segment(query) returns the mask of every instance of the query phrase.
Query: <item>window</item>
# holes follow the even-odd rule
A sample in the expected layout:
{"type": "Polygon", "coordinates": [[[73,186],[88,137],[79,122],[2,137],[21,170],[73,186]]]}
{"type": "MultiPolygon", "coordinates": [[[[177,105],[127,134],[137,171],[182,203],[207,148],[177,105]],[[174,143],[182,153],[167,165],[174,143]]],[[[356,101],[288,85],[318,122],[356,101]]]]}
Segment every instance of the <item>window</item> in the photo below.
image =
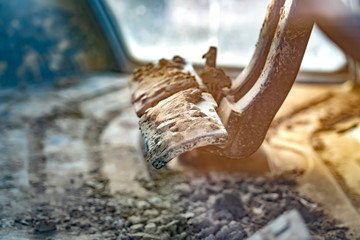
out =
{"type": "MultiPolygon", "coordinates": [[[[203,63],[202,56],[208,49],[209,45],[218,46],[218,64],[222,66],[243,67],[247,65],[254,51],[262,23],[266,13],[268,1],[260,0],[229,0],[225,1],[215,0],[155,0],[151,1],[143,0],[106,0],[107,6],[111,9],[124,40],[127,49],[130,56],[137,61],[146,62],[151,62],[164,57],[169,58],[175,55],[179,55],[194,63],[203,63]]],[[[315,27],[312,33],[302,65],[302,70],[309,71],[336,71],[346,64],[346,56],[315,27]]]]}

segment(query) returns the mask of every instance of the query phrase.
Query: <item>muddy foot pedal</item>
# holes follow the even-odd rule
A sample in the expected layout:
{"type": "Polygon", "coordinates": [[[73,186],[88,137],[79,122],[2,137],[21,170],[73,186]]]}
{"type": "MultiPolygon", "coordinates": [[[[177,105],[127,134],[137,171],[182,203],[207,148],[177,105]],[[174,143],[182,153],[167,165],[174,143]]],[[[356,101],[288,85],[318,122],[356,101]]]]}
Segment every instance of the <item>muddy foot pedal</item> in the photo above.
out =
{"type": "Polygon", "coordinates": [[[179,92],[161,101],[155,106],[146,111],[140,120],[140,128],[148,151],[147,158],[155,168],[161,168],[168,162],[180,154],[202,146],[224,144],[227,140],[227,132],[215,110],[217,105],[211,94],[204,92],[197,88],[191,88],[179,92]]]}
{"type": "Polygon", "coordinates": [[[139,123],[141,132],[143,136],[147,150],[147,160],[150,161],[155,168],[161,168],[168,162],[182,153],[201,147],[211,145],[219,146],[227,142],[227,133],[216,111],[217,104],[212,95],[207,92],[207,87],[193,69],[191,64],[186,63],[181,57],[176,56],[171,60],[162,59],[156,64],[150,64],[135,71],[131,80],[132,102],[140,119],[139,123]]]}

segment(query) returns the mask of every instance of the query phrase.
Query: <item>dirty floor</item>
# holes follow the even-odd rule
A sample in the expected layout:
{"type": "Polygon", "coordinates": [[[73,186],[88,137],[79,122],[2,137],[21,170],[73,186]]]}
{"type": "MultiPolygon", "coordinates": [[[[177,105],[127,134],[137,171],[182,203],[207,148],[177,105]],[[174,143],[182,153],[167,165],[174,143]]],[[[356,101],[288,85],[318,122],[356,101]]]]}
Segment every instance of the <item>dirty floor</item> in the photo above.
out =
{"type": "MultiPolygon", "coordinates": [[[[245,239],[287,210],[296,209],[300,212],[314,239],[357,239],[343,222],[328,213],[321,202],[317,202],[299,190],[296,172],[294,174],[251,177],[244,174],[205,173],[183,172],[171,169],[155,170],[144,160],[136,117],[130,104],[127,86],[128,75],[100,75],[90,77],[83,81],[62,85],[55,89],[27,89],[23,91],[2,91],[0,95],[0,239],[245,239]]],[[[324,145],[328,144],[322,134],[316,135],[317,142],[321,141],[324,145]]],[[[280,121],[274,128],[281,126],[280,121]]]]}

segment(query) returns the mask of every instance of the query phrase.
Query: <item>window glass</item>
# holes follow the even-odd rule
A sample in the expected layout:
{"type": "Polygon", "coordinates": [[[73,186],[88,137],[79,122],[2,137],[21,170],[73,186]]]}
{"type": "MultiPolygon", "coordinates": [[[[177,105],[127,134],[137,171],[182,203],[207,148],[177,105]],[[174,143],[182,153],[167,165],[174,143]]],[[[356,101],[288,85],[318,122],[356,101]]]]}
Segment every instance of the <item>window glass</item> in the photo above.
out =
{"type": "MultiPolygon", "coordinates": [[[[253,53],[267,8],[268,1],[260,0],[229,0],[225,1],[215,0],[151,0],[105,0],[112,12],[119,27],[129,53],[135,60],[145,62],[154,61],[163,57],[170,58],[174,55],[179,55],[194,63],[202,63],[202,54],[206,52],[210,45],[218,47],[218,64],[223,66],[242,67],[246,66],[253,53]]],[[[313,71],[335,71],[344,66],[346,59],[342,52],[315,27],[311,36],[302,66],[302,70],[313,71]]]]}

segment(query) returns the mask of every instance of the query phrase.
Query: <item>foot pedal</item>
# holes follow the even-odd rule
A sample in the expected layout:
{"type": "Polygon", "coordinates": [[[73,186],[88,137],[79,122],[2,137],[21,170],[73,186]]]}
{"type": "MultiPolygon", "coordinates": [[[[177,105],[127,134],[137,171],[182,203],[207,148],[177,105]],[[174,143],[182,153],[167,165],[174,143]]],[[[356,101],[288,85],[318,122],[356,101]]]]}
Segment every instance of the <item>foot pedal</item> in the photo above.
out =
{"type": "Polygon", "coordinates": [[[139,124],[141,132],[143,136],[148,153],[146,159],[151,162],[155,168],[161,168],[168,162],[182,153],[201,147],[211,145],[222,145],[227,142],[227,132],[216,111],[217,104],[212,95],[200,89],[202,83],[196,75],[191,66],[189,67],[179,56],[170,61],[161,60],[158,65],[150,65],[135,73],[135,80],[140,78],[140,82],[132,80],[133,96],[133,102],[137,113],[140,118],[139,124]]]}

